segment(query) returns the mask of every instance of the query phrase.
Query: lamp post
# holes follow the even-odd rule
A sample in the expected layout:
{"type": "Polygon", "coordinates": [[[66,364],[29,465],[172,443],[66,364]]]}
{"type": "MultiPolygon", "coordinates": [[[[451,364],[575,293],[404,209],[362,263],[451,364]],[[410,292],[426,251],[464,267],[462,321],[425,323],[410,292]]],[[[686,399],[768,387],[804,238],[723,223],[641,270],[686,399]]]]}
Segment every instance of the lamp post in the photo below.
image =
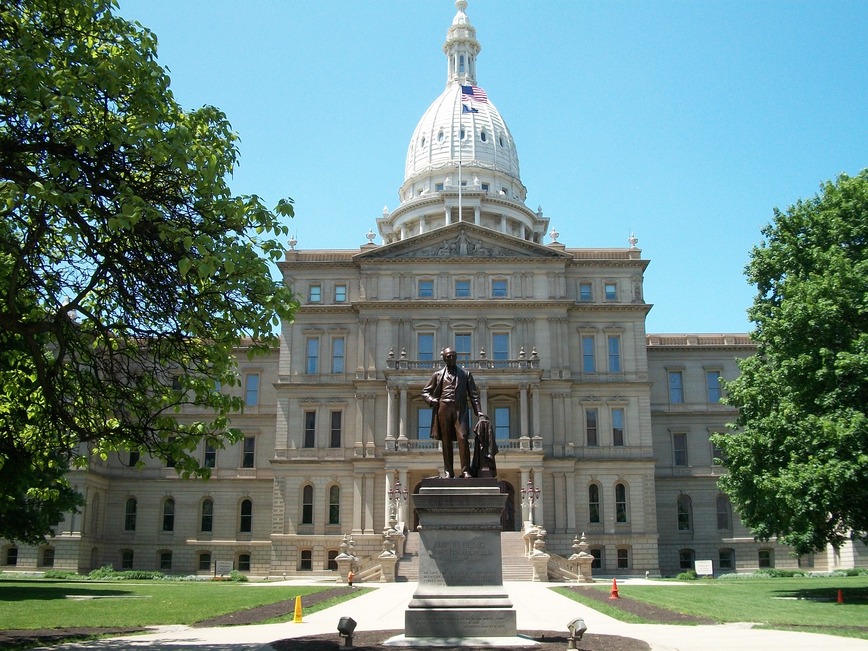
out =
{"type": "Polygon", "coordinates": [[[528,479],[526,487],[522,488],[520,491],[523,506],[528,509],[529,519],[530,523],[534,525],[534,507],[536,502],[540,499],[541,493],[541,489],[539,486],[535,486],[532,480],[528,479]]]}
{"type": "Polygon", "coordinates": [[[400,479],[396,479],[395,483],[387,491],[387,495],[389,499],[390,507],[390,516],[389,520],[390,530],[396,531],[395,526],[397,523],[397,513],[399,506],[406,502],[408,495],[408,490],[401,485],[400,479]]]}

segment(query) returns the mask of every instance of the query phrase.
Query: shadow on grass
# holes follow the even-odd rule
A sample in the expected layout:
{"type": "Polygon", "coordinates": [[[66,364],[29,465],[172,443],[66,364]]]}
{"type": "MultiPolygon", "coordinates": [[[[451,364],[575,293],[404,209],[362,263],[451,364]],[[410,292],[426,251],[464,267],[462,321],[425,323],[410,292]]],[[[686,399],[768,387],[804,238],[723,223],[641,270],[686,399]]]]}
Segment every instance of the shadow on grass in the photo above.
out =
{"type": "Polygon", "coordinates": [[[65,599],[67,595],[86,596],[122,596],[131,594],[129,590],[117,589],[95,589],[91,587],[83,587],[67,581],[50,582],[46,581],[28,581],[24,583],[16,583],[11,585],[0,583],[0,602],[9,602],[31,600],[50,600],[65,599]]]}
{"type": "MultiPolygon", "coordinates": [[[[816,588],[784,589],[774,591],[774,595],[778,598],[792,599],[823,602],[837,602],[838,594],[839,589],[834,587],[818,587],[816,588]]],[[[840,589],[844,604],[868,605],[868,586],[861,587],[844,587],[840,589]]]]}

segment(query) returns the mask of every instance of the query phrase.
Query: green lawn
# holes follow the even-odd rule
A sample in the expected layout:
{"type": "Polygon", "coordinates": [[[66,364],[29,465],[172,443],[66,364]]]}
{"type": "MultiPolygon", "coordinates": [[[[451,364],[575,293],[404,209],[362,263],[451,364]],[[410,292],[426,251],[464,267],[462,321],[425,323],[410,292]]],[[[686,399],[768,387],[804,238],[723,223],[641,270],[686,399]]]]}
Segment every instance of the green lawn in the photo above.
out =
{"type": "MultiPolygon", "coordinates": [[[[308,614],[335,604],[338,600],[323,602],[307,609],[303,596],[336,587],[280,586],[255,585],[231,582],[80,582],[65,580],[0,580],[0,629],[27,629],[73,627],[130,627],[173,624],[190,624],[210,617],[302,596],[303,613],[308,614]],[[69,599],[70,595],[114,597],[89,599],[69,599]]],[[[292,619],[293,613],[291,608],[284,619],[292,619]]]]}
{"type": "MultiPolygon", "coordinates": [[[[685,585],[619,585],[619,596],[636,599],[678,612],[710,618],[720,622],[754,622],[769,628],[788,628],[868,639],[868,576],[857,577],[752,579],[748,580],[701,580],[685,585]],[[836,603],[838,589],[842,590],[844,604],[836,603]]],[[[567,590],[554,588],[559,592],[624,621],[637,621],[619,615],[616,609],[600,608],[598,602],[582,598],[567,590]]],[[[610,585],[600,585],[590,589],[610,591],[610,585]]]]}

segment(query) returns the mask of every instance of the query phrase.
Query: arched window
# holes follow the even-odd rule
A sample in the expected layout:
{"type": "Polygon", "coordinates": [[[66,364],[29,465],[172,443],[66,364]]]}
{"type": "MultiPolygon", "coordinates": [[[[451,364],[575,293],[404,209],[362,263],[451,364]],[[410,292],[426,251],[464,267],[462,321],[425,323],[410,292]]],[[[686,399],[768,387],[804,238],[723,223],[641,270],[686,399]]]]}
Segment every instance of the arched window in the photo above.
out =
{"type": "Polygon", "coordinates": [[[240,507],[239,530],[242,533],[248,533],[252,532],[252,519],[253,505],[251,499],[245,499],[241,502],[240,507]]]}
{"type": "Polygon", "coordinates": [[[627,523],[627,492],[626,485],[622,483],[616,483],[615,488],[616,523],[627,523]]]}
{"type": "Polygon", "coordinates": [[[336,485],[332,485],[329,490],[329,511],[328,524],[335,525],[340,524],[340,488],[336,485]]]}
{"type": "Polygon", "coordinates": [[[694,568],[695,553],[693,549],[681,549],[679,552],[679,566],[681,570],[690,570],[694,568]]]}
{"type": "Polygon", "coordinates": [[[599,485],[595,484],[589,484],[588,489],[589,523],[601,523],[600,492],[599,485]]]}
{"type": "Polygon", "coordinates": [[[200,531],[208,533],[213,531],[213,512],[214,504],[212,499],[208,498],[202,501],[201,508],[200,527],[200,531]]]}
{"type": "Polygon", "coordinates": [[[720,530],[728,530],[732,528],[731,506],[728,497],[724,495],[719,495],[716,502],[717,512],[717,528],[720,530]]]}
{"type": "Polygon", "coordinates": [[[175,506],[175,502],[173,498],[167,498],[163,504],[162,527],[162,531],[167,532],[171,532],[174,528],[175,506]]]}
{"type": "Polygon", "coordinates": [[[303,486],[302,494],[301,524],[313,524],[313,509],[314,503],[313,492],[313,488],[310,484],[303,486]]]}
{"type": "Polygon", "coordinates": [[[137,503],[136,499],[131,497],[127,499],[125,507],[124,530],[129,531],[135,531],[136,527],[136,523],[137,503]]]}
{"type": "Polygon", "coordinates": [[[772,549],[759,549],[758,552],[758,562],[759,568],[772,568],[775,566],[774,557],[774,553],[772,549]]]}
{"type": "Polygon", "coordinates": [[[680,495],[677,500],[677,525],[678,531],[692,531],[692,503],[691,498],[687,495],[680,495]]]}

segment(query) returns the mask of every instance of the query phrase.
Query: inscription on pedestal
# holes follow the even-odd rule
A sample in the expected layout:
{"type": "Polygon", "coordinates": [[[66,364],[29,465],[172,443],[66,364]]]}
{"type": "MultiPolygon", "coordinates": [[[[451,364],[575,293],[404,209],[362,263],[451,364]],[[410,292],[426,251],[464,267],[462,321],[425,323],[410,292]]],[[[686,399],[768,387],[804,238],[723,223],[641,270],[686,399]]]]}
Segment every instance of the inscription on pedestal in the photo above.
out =
{"type": "Polygon", "coordinates": [[[420,584],[457,586],[464,585],[498,585],[502,584],[500,538],[499,532],[485,532],[473,533],[464,531],[457,537],[456,532],[445,530],[427,531],[423,530],[421,537],[420,562],[420,584]]]}

